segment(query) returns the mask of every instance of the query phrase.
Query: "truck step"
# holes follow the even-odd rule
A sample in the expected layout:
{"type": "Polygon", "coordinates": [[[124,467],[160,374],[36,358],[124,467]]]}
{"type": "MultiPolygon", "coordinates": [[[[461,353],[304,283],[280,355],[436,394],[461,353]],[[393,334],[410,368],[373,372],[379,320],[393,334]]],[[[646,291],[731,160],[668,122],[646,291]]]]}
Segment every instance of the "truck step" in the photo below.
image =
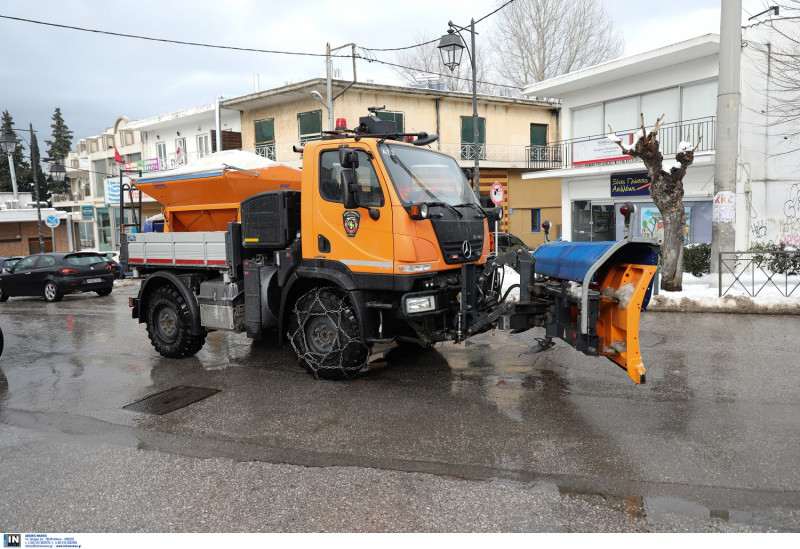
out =
{"type": "Polygon", "coordinates": [[[395,342],[394,338],[368,338],[366,339],[367,343],[376,344],[389,344],[395,342]]]}

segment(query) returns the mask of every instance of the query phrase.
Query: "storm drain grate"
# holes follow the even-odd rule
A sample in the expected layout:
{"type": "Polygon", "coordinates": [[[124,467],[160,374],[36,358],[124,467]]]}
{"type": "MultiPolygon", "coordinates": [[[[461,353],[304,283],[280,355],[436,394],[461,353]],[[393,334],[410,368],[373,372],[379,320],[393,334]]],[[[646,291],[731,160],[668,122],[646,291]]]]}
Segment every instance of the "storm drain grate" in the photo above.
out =
{"type": "Polygon", "coordinates": [[[174,411],[199,401],[220,392],[220,390],[199,387],[183,386],[178,386],[127,405],[122,408],[131,411],[156,415],[163,415],[174,411]]]}

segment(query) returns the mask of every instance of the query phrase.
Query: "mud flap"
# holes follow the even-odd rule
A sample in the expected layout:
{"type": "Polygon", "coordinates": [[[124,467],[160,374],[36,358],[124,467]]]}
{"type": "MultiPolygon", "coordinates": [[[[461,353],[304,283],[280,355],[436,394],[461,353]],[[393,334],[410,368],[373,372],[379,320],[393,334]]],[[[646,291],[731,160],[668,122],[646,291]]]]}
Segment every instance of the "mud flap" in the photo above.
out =
{"type": "Polygon", "coordinates": [[[598,354],[605,356],[625,369],[635,383],[645,383],[645,370],[641,356],[639,338],[639,320],[649,287],[657,269],[656,265],[618,264],[610,267],[599,285],[600,291],[596,331],[599,339],[598,354]]]}

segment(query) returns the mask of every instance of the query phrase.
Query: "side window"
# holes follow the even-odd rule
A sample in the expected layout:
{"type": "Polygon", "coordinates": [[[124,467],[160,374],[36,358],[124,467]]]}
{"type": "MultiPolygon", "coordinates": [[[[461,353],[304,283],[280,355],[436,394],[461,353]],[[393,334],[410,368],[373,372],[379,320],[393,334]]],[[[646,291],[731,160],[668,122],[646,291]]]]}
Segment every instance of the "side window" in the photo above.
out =
{"type": "MultiPolygon", "coordinates": [[[[359,189],[358,194],[359,205],[367,207],[380,207],[386,204],[380,182],[369,158],[364,151],[358,150],[359,166],[357,173],[359,189]]],[[[327,201],[339,203],[343,203],[340,187],[340,175],[343,169],[339,163],[338,150],[329,150],[322,153],[320,163],[320,172],[319,191],[322,198],[327,201]]]]}
{"type": "Polygon", "coordinates": [[[40,256],[38,263],[36,264],[36,268],[42,268],[49,267],[55,265],[55,259],[50,256],[40,256]]]}
{"type": "Polygon", "coordinates": [[[28,269],[32,268],[35,262],[36,262],[37,256],[29,256],[19,261],[15,267],[15,270],[20,271],[24,269],[28,269]]]}

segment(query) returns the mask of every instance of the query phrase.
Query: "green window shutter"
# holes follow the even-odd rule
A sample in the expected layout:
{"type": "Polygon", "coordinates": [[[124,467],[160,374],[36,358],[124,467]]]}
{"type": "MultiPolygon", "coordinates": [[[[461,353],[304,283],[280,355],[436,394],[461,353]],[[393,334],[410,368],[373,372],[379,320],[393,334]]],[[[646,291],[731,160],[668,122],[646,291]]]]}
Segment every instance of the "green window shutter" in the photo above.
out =
{"type": "Polygon", "coordinates": [[[255,121],[255,143],[257,144],[275,142],[274,119],[266,119],[264,120],[259,120],[255,121]]]}
{"type": "Polygon", "coordinates": [[[539,124],[530,124],[530,146],[547,146],[547,125],[539,124]]]}
{"type": "MultiPolygon", "coordinates": [[[[474,139],[473,132],[473,116],[462,116],[461,119],[462,123],[461,126],[461,140],[465,143],[472,143],[474,139]]],[[[482,144],[486,144],[486,139],[485,118],[479,116],[478,121],[478,142],[482,144]]]]}
{"type": "Polygon", "coordinates": [[[302,143],[308,140],[321,137],[322,127],[322,109],[314,111],[306,112],[297,114],[298,118],[299,136],[302,143]]]}

